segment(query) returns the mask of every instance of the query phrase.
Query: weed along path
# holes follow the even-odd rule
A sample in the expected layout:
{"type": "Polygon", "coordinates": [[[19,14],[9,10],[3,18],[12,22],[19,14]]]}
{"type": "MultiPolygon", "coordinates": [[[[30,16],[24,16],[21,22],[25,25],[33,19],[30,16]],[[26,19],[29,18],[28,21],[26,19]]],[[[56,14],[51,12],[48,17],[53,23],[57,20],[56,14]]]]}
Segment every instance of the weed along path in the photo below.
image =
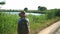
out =
{"type": "Polygon", "coordinates": [[[46,28],[40,31],[38,34],[60,34],[60,21],[57,22],[46,28]]]}

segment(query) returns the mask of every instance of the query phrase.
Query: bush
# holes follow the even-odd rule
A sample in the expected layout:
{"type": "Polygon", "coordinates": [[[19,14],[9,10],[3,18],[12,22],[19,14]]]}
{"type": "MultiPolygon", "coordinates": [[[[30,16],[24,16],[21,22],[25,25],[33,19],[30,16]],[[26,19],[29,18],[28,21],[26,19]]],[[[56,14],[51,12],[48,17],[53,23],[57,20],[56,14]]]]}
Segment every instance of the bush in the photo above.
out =
{"type": "Polygon", "coordinates": [[[59,17],[60,15],[60,9],[53,9],[45,11],[47,13],[45,13],[47,17],[47,19],[56,18],[54,17],[59,17]]]}
{"type": "Polygon", "coordinates": [[[57,11],[56,12],[56,16],[60,17],[60,9],[56,9],[57,11]]]}

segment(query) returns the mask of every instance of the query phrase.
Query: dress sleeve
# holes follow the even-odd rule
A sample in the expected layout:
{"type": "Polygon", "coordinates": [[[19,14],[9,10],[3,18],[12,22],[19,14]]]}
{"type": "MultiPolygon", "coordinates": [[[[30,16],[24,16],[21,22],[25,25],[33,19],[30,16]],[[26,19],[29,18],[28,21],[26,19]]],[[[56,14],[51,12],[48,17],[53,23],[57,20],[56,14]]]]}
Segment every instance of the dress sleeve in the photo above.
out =
{"type": "Polygon", "coordinates": [[[26,21],[29,23],[29,19],[27,17],[26,21]]]}

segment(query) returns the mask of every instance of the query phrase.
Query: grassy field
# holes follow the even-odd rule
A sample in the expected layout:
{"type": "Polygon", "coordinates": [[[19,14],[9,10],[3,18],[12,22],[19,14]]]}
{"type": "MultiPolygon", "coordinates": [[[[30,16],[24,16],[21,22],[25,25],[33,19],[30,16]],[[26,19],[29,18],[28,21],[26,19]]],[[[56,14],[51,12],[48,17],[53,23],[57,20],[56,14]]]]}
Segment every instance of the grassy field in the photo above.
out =
{"type": "Polygon", "coordinates": [[[28,17],[30,21],[30,27],[32,31],[31,30],[32,34],[36,34],[41,30],[49,26],[54,23],[58,20],[58,18],[54,18],[48,19],[46,16],[46,15],[35,16],[29,15],[28,17]],[[31,17],[30,18],[30,16],[31,16],[31,17]]]}
{"type": "Polygon", "coordinates": [[[17,23],[18,17],[14,15],[7,14],[3,13],[0,13],[0,34],[14,34],[15,33],[16,34],[17,32],[17,23]]]}
{"type": "MultiPolygon", "coordinates": [[[[54,23],[60,18],[60,17],[56,17],[56,15],[58,16],[60,16],[60,13],[58,12],[58,15],[57,15],[57,12],[52,12],[53,10],[51,10],[51,11],[49,10],[50,12],[46,12],[46,14],[45,15],[35,16],[34,15],[28,15],[27,18],[29,18],[30,21],[30,29],[31,29],[31,34],[35,34],[41,30],[48,26],[54,23]],[[56,15],[55,14],[56,14],[56,15]]],[[[18,15],[6,14],[6,13],[2,13],[2,12],[0,12],[0,34],[17,34],[17,25],[19,24],[17,22],[19,18],[19,16],[18,15]]]]}

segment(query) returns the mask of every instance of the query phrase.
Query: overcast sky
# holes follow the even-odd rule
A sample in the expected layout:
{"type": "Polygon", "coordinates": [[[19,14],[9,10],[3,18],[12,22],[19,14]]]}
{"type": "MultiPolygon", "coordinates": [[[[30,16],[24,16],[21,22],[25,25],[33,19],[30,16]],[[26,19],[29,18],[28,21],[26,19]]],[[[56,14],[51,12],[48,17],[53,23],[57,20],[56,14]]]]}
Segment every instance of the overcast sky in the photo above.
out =
{"type": "Polygon", "coordinates": [[[1,2],[6,0],[0,0],[0,2],[1,2]]]}
{"type": "Polygon", "coordinates": [[[26,7],[30,10],[37,10],[37,7],[40,6],[44,6],[48,8],[49,9],[60,8],[60,0],[5,0],[6,4],[2,6],[2,9],[21,9],[19,10],[23,9],[22,10],[26,7]]]}

